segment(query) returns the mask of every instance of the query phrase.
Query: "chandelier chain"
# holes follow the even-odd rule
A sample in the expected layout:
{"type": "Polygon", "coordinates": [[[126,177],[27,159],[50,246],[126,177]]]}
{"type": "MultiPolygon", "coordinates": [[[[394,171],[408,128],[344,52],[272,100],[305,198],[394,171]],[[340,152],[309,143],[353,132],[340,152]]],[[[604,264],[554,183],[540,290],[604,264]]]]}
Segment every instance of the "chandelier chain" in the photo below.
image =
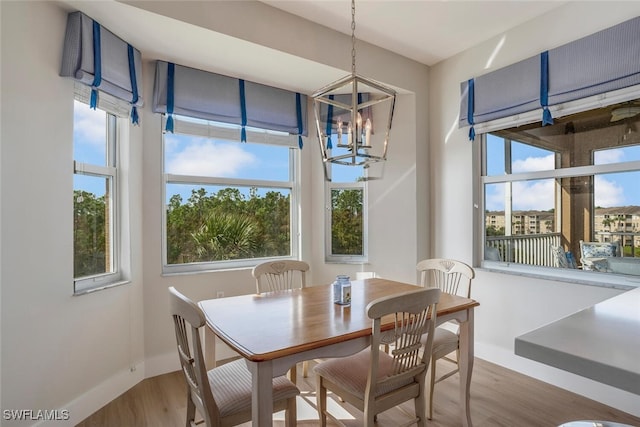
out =
{"type": "Polygon", "coordinates": [[[351,27],[352,33],[351,31],[352,50],[351,55],[352,53],[352,74],[355,75],[356,73],[356,52],[355,43],[356,45],[355,30],[356,26],[355,21],[355,0],[352,0],[351,5],[351,15],[352,19],[351,23],[351,27]]]}

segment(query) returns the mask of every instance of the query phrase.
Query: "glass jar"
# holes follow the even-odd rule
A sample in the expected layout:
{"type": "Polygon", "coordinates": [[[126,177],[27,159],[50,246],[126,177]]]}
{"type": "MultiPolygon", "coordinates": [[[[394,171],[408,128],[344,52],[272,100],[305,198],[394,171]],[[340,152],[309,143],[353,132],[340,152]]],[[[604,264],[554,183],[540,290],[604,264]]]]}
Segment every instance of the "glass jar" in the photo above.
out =
{"type": "Polygon", "coordinates": [[[338,275],[335,282],[333,284],[333,299],[336,304],[345,305],[349,305],[351,302],[351,286],[350,277],[346,275],[338,275]]]}

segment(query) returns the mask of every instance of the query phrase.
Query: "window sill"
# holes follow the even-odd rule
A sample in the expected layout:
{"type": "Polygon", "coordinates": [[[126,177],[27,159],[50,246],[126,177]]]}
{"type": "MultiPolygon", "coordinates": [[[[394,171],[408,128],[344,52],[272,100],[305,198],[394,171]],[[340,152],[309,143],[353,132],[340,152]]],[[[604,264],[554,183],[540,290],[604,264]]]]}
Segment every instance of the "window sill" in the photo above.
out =
{"type": "Polygon", "coordinates": [[[91,288],[84,289],[74,292],[72,296],[80,296],[112,288],[132,283],[130,280],[122,280],[119,281],[103,285],[91,288]]]}
{"type": "Polygon", "coordinates": [[[629,290],[640,287],[640,276],[635,276],[615,274],[592,271],[584,271],[577,269],[566,269],[542,267],[535,267],[509,263],[484,261],[479,269],[485,271],[549,280],[592,286],[605,287],[623,290],[629,290]]]}

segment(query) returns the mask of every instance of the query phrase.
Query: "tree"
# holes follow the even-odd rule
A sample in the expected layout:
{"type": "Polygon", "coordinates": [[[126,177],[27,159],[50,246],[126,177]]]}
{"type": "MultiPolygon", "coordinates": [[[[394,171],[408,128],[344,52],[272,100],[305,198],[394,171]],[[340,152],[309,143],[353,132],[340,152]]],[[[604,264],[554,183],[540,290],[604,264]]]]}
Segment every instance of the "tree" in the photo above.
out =
{"type": "Polygon", "coordinates": [[[331,219],[332,229],[332,253],[343,255],[359,255],[363,254],[363,213],[362,190],[358,189],[334,189],[331,194],[332,200],[332,215],[331,219]]]}
{"type": "Polygon", "coordinates": [[[92,193],[80,190],[74,190],[74,277],[79,278],[106,272],[106,261],[107,257],[106,236],[107,205],[105,196],[97,197],[92,193]]]}
{"type": "Polygon", "coordinates": [[[602,222],[603,227],[608,228],[609,228],[609,231],[611,231],[611,225],[615,223],[615,220],[611,219],[613,218],[604,218],[602,222]]]}
{"type": "Polygon", "coordinates": [[[203,225],[192,235],[195,242],[195,252],[197,255],[197,261],[227,260],[249,258],[252,256],[257,244],[257,228],[255,222],[247,216],[230,213],[218,212],[213,211],[206,219],[203,225]]]}
{"type": "Polygon", "coordinates": [[[171,196],[167,210],[167,256],[169,264],[187,263],[290,255],[290,195],[277,191],[269,191],[261,196],[257,188],[250,188],[248,197],[238,188],[224,188],[213,194],[208,194],[204,188],[193,191],[186,203],[177,195],[171,196]]]}
{"type": "Polygon", "coordinates": [[[496,226],[492,225],[486,227],[486,236],[504,236],[505,234],[505,229],[506,228],[502,227],[497,228],[496,226]]]}

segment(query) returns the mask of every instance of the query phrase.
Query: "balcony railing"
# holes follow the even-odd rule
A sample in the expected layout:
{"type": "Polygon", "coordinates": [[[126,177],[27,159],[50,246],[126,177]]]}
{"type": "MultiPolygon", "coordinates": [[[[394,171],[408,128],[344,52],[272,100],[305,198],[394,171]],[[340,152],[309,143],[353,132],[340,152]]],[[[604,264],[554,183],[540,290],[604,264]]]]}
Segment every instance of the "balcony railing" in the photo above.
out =
{"type": "MultiPolygon", "coordinates": [[[[485,241],[487,246],[498,249],[501,261],[530,265],[541,266],[558,267],[553,248],[561,245],[560,233],[545,233],[539,234],[504,236],[486,236],[485,241]]],[[[595,242],[620,242],[621,252],[620,257],[640,257],[640,233],[611,231],[613,232],[596,232],[595,242]]],[[[573,254],[579,262],[580,254],[573,254]]]]}
{"type": "Polygon", "coordinates": [[[547,233],[543,234],[502,236],[486,236],[486,245],[497,249],[500,254],[501,260],[507,262],[511,262],[523,264],[540,266],[557,267],[555,257],[552,248],[560,245],[560,233],[547,233]]]}
{"type": "Polygon", "coordinates": [[[616,231],[608,231],[604,232],[596,232],[596,237],[595,238],[597,242],[620,242],[621,251],[620,256],[625,257],[640,257],[640,233],[616,231]]]}

